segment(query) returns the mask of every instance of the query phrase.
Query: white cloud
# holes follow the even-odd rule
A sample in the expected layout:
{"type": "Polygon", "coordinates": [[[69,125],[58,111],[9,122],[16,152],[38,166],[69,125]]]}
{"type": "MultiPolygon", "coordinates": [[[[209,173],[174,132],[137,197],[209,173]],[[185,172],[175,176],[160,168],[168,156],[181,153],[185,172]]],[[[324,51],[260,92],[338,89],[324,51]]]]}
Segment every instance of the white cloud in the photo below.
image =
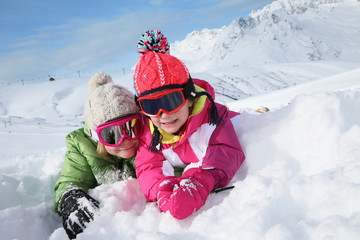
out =
{"type": "Polygon", "coordinates": [[[161,0],[154,0],[150,3],[157,5],[155,7],[150,5],[145,6],[139,10],[129,10],[129,6],[124,6],[122,15],[108,16],[108,20],[99,20],[95,16],[89,19],[76,16],[58,25],[44,25],[33,30],[31,34],[10,43],[0,56],[0,82],[7,82],[22,79],[29,79],[40,76],[46,76],[60,70],[69,71],[78,71],[100,66],[107,63],[118,61],[125,55],[129,67],[136,64],[137,58],[136,46],[139,36],[148,29],[159,29],[167,36],[170,43],[175,41],[194,30],[200,30],[205,27],[209,27],[209,23],[227,17],[230,8],[235,14],[240,10],[236,10],[236,6],[249,3],[251,1],[235,1],[231,0],[221,1],[205,1],[202,5],[198,2],[188,1],[176,2],[165,2],[161,0]],[[183,4],[181,9],[173,6],[183,4]]]}

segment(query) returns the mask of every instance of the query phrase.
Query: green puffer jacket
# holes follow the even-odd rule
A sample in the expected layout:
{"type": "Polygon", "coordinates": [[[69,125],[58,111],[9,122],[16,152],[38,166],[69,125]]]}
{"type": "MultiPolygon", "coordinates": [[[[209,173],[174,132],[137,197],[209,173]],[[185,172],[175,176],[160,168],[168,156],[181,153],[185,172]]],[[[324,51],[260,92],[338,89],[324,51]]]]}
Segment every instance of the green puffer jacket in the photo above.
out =
{"type": "Polygon", "coordinates": [[[99,185],[106,183],[111,183],[131,177],[136,177],[135,172],[135,167],[134,162],[135,156],[127,159],[124,159],[110,154],[108,159],[104,158],[96,152],[97,144],[90,136],[87,124],[85,124],[84,128],[77,129],[66,136],[66,145],[68,149],[66,153],[62,169],[61,175],[55,186],[55,209],[58,213],[58,203],[64,192],[65,192],[73,188],[81,188],[86,191],[99,185]]]}

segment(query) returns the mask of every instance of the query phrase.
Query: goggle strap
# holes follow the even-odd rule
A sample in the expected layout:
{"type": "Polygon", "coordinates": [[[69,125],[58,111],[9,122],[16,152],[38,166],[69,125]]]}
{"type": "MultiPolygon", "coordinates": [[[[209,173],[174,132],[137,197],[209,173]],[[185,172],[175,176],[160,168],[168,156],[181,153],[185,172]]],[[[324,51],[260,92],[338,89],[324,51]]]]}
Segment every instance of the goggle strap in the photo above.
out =
{"type": "Polygon", "coordinates": [[[169,89],[182,88],[183,90],[184,95],[185,99],[188,99],[190,95],[195,92],[195,89],[193,81],[190,75],[189,74],[189,78],[186,84],[181,84],[166,85],[158,88],[145,91],[139,95],[137,96],[135,96],[135,101],[137,104],[138,106],[138,99],[143,96],[150,94],[154,92],[161,92],[161,91],[169,89]]]}
{"type": "MultiPolygon", "coordinates": [[[[121,119],[129,121],[135,118],[137,117],[135,116],[139,115],[135,113],[135,114],[128,115],[127,117],[121,117],[119,118],[117,117],[109,120],[105,123],[109,123],[117,120],[123,120],[121,119]]],[[[102,123],[101,125],[103,125],[102,123]]]]}
{"type": "Polygon", "coordinates": [[[135,102],[137,107],[140,112],[141,110],[141,109],[140,105],[138,101],[138,96],[137,95],[133,98],[135,98],[135,102]]]}

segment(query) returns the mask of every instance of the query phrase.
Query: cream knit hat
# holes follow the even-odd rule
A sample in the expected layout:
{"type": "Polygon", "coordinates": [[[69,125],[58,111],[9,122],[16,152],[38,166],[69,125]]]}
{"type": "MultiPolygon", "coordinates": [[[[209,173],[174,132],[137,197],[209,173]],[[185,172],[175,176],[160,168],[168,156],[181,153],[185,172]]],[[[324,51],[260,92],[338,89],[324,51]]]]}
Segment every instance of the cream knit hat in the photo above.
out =
{"type": "Polygon", "coordinates": [[[88,91],[89,97],[85,105],[85,115],[87,123],[90,129],[95,130],[97,126],[110,120],[121,117],[122,117],[139,112],[136,105],[134,95],[130,91],[123,87],[115,84],[112,80],[111,76],[103,72],[99,72],[92,76],[88,84],[88,91]]]}

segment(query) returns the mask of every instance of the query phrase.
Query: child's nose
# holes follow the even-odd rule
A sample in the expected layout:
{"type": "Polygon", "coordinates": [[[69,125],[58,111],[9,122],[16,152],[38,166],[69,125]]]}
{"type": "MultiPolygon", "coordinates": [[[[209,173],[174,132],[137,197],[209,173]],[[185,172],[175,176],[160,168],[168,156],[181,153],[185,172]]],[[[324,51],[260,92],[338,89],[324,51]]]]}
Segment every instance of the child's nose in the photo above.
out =
{"type": "Polygon", "coordinates": [[[165,112],[161,111],[160,116],[160,118],[168,118],[166,117],[171,116],[165,112]]]}

